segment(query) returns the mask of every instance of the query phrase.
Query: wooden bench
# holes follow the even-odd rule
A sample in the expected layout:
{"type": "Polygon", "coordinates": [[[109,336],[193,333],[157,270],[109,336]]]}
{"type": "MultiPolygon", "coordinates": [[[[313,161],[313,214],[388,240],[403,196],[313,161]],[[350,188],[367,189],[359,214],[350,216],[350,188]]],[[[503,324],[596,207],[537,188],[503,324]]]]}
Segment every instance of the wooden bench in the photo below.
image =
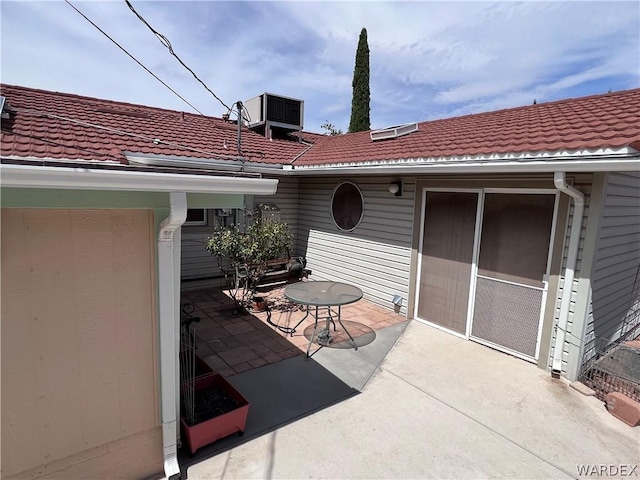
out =
{"type": "MultiPolygon", "coordinates": [[[[293,281],[298,281],[304,278],[308,278],[312,271],[306,268],[306,259],[303,257],[290,257],[288,258],[278,259],[267,262],[265,272],[262,274],[255,287],[266,287],[293,281]]],[[[248,277],[249,265],[241,265],[236,268],[236,286],[240,286],[248,277]]]]}

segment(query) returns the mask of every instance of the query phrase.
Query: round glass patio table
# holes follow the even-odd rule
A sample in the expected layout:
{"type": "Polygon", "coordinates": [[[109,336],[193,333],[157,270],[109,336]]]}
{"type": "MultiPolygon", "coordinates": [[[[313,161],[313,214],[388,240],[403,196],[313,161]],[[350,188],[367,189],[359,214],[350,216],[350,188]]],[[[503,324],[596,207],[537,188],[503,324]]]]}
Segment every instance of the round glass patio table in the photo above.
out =
{"type": "Polygon", "coordinates": [[[315,321],[314,330],[307,349],[307,357],[310,357],[310,348],[315,339],[319,320],[326,320],[326,325],[317,335],[320,347],[329,345],[331,341],[330,328],[331,323],[335,324],[336,319],[349,337],[356,350],[358,349],[356,342],[341,321],[341,306],[353,303],[364,297],[361,289],[353,285],[340,282],[326,281],[307,281],[291,284],[284,289],[284,296],[292,302],[307,306],[307,315],[290,331],[292,335],[295,330],[312,311],[315,321]],[[321,308],[326,308],[326,314],[321,316],[321,308]],[[338,307],[337,312],[330,307],[338,307]]]}
{"type": "Polygon", "coordinates": [[[340,282],[324,281],[307,281],[305,282],[299,282],[286,286],[284,293],[285,297],[296,303],[313,306],[338,306],[345,305],[356,302],[362,298],[363,292],[356,286],[340,282]]]}

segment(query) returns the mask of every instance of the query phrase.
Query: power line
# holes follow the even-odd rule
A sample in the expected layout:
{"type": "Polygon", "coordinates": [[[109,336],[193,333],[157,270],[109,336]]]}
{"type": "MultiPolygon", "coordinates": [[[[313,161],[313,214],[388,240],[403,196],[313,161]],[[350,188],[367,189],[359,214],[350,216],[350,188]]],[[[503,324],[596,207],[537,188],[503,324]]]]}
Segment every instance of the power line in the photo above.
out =
{"type": "Polygon", "coordinates": [[[138,60],[123,47],[111,37],[103,30],[91,20],[68,0],[65,0],[67,4],[71,7],[86,20],[112,42],[139,65],[146,71],[178,97],[184,102],[201,115],[205,116],[203,113],[188,101],[156,75],[138,60]]]}
{"type": "Polygon", "coordinates": [[[144,23],[159,40],[163,46],[167,48],[172,56],[173,56],[179,61],[181,65],[189,71],[198,82],[200,82],[207,91],[230,112],[232,109],[223,102],[194,72],[191,68],[186,65],[179,56],[175,53],[171,44],[168,38],[153,28],[135,9],[129,0],[125,0],[125,1],[129,8],[137,17],[140,21],[144,23]]]}

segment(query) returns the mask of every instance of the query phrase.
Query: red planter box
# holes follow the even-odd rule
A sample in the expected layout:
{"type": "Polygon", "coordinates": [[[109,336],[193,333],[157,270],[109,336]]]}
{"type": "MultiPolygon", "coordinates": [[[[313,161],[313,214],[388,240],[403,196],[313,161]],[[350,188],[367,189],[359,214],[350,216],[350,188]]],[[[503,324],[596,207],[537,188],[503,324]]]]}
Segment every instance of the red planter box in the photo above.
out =
{"type": "MultiPolygon", "coordinates": [[[[195,354],[195,379],[201,378],[201,377],[210,375],[214,373],[213,369],[202,359],[199,355],[195,354]]],[[[180,352],[180,361],[182,366],[183,356],[183,352],[180,352]]]]}
{"type": "Polygon", "coordinates": [[[227,381],[220,374],[214,374],[196,379],[195,384],[195,388],[196,392],[210,387],[217,387],[224,391],[227,395],[235,399],[238,403],[238,407],[231,411],[196,424],[189,426],[183,417],[181,419],[182,433],[183,437],[186,441],[192,455],[200,448],[232,434],[237,433],[241,434],[244,432],[249,408],[249,402],[227,381]]]}

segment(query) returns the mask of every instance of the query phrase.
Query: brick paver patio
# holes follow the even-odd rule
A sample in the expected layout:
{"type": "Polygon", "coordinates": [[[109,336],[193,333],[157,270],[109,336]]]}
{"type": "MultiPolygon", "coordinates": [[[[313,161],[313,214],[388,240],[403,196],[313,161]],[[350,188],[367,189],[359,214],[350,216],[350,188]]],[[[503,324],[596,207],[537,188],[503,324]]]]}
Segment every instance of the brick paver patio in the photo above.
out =
{"type": "MultiPolygon", "coordinates": [[[[293,335],[286,334],[275,328],[267,322],[267,312],[236,313],[234,304],[224,291],[213,287],[182,292],[181,304],[192,303],[196,307],[193,316],[201,318],[195,325],[197,354],[217,373],[228,376],[243,372],[298,355],[305,355],[313,327],[311,315],[298,327],[293,335]]],[[[359,346],[374,339],[372,332],[405,321],[404,316],[364,300],[342,307],[342,319],[359,346]]],[[[277,325],[288,327],[293,326],[305,316],[303,307],[289,303],[284,297],[282,288],[276,288],[260,294],[269,302],[271,313],[271,321],[277,325]]],[[[337,332],[332,332],[333,342],[329,348],[354,348],[338,323],[337,332]]],[[[313,345],[312,350],[318,347],[313,345]]]]}

